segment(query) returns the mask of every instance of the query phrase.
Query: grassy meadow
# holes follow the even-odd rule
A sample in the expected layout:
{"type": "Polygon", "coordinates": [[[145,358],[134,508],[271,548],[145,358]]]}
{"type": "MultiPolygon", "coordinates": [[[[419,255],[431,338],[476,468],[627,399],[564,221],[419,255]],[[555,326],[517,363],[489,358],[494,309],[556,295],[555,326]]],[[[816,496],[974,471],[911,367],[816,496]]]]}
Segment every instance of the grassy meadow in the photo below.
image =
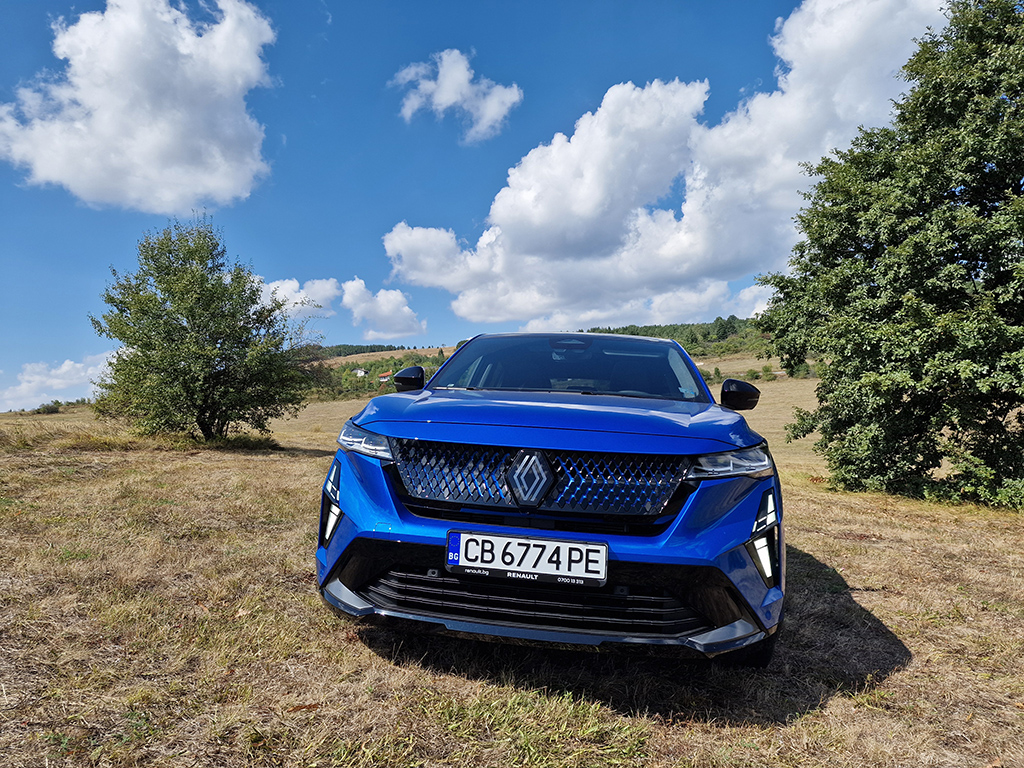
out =
{"type": "Polygon", "coordinates": [[[297,419],[273,425],[278,448],[217,449],[129,435],[111,424],[94,421],[87,407],[55,415],[0,414],[0,764],[7,766],[687,766],[1024,766],[1024,518],[1014,512],[829,491],[809,442],[785,443],[782,430],[795,404],[813,404],[813,380],[761,382],[762,401],[749,420],[771,443],[783,476],[789,568],[788,620],[772,667],[754,671],[660,657],[547,650],[400,632],[339,619],[322,604],[315,588],[313,558],[319,490],[340,427],[361,401],[312,403],[297,419]]]}

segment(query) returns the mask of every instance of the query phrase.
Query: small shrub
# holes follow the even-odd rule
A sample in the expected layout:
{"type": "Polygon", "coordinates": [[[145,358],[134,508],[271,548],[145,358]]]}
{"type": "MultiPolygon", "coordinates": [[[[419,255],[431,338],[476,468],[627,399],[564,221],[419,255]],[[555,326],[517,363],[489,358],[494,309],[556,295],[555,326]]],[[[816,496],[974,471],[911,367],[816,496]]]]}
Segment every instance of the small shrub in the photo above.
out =
{"type": "Polygon", "coordinates": [[[804,379],[810,377],[811,373],[811,367],[808,363],[804,362],[795,366],[790,373],[790,378],[804,379]]]}
{"type": "Polygon", "coordinates": [[[724,379],[723,375],[718,367],[715,367],[713,373],[710,373],[705,370],[698,367],[698,370],[707,385],[713,385],[721,383],[724,379]]]}
{"type": "Polygon", "coordinates": [[[1024,511],[1024,479],[1013,479],[1004,481],[996,494],[995,501],[996,505],[1006,507],[1020,511],[1024,511]]]}

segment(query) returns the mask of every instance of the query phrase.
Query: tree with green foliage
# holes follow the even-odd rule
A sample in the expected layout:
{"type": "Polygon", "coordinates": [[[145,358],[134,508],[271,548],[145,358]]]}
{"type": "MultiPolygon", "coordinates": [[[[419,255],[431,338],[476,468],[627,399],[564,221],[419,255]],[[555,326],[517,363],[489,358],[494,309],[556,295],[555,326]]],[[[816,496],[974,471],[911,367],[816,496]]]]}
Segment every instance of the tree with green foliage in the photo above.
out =
{"type": "Polygon", "coordinates": [[[911,88],[896,103],[891,127],[861,130],[851,146],[809,168],[818,179],[797,219],[802,236],[791,257],[789,273],[764,275],[760,281],[776,291],[758,326],[771,334],[770,351],[792,372],[812,357],[818,359],[817,410],[799,412],[789,434],[795,438],[819,431],[818,450],[826,457],[834,485],[849,489],[876,489],[911,495],[939,492],[949,497],[1024,507],[1024,185],[1024,12],[1016,0],[952,0],[946,30],[928,33],[902,71],[911,88]]]}
{"type": "Polygon", "coordinates": [[[616,328],[606,327],[592,327],[587,332],[593,333],[608,333],[633,335],[672,339],[678,341],[692,357],[715,356],[739,353],[748,353],[758,355],[764,352],[765,342],[761,333],[756,329],[751,321],[731,315],[727,318],[718,317],[711,323],[676,324],[639,326],[631,325],[616,328]]]}
{"type": "Polygon", "coordinates": [[[206,440],[226,437],[231,429],[244,424],[266,434],[270,419],[299,412],[309,377],[309,362],[303,343],[302,327],[293,323],[286,312],[286,302],[276,296],[264,297],[262,281],[243,265],[229,262],[219,233],[205,215],[186,225],[174,221],[160,233],[148,233],[138,244],[138,271],[121,275],[112,268],[114,280],[102,296],[109,309],[100,318],[90,317],[96,332],[123,344],[112,358],[107,375],[100,381],[96,409],[102,415],[125,419],[142,433],[197,431],[206,440]]]}

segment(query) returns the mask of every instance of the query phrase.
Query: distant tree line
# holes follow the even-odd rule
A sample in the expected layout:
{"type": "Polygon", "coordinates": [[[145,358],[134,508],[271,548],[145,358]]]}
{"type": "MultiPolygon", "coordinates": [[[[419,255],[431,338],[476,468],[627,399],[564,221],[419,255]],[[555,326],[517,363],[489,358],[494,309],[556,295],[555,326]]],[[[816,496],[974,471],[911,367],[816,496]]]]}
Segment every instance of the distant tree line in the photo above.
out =
{"type": "Polygon", "coordinates": [[[621,334],[673,339],[681,344],[692,357],[708,357],[742,353],[756,356],[763,353],[767,345],[766,337],[754,327],[752,320],[738,318],[731,314],[728,318],[716,317],[714,321],[707,323],[653,325],[629,325],[615,328],[607,327],[591,327],[588,332],[621,334]]]}
{"type": "Polygon", "coordinates": [[[378,352],[397,352],[406,350],[406,346],[385,345],[381,344],[373,345],[339,344],[319,348],[324,358],[339,357],[343,357],[358,354],[378,352]]]}
{"type": "Polygon", "coordinates": [[[55,414],[60,413],[62,407],[81,405],[88,405],[92,402],[87,398],[83,397],[75,400],[63,401],[55,399],[48,403],[42,404],[30,412],[34,414],[55,414]]]}

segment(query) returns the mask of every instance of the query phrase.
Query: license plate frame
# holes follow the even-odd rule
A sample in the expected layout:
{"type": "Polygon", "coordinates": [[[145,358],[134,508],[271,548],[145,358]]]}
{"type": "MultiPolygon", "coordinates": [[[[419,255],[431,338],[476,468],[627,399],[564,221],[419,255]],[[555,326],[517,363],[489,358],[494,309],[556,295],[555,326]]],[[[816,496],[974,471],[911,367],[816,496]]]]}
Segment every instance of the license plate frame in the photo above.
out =
{"type": "Polygon", "coordinates": [[[587,542],[539,537],[484,533],[477,531],[449,530],[447,540],[445,568],[451,573],[492,577],[512,581],[554,583],[569,586],[602,586],[607,582],[608,544],[603,542],[587,542]]]}

